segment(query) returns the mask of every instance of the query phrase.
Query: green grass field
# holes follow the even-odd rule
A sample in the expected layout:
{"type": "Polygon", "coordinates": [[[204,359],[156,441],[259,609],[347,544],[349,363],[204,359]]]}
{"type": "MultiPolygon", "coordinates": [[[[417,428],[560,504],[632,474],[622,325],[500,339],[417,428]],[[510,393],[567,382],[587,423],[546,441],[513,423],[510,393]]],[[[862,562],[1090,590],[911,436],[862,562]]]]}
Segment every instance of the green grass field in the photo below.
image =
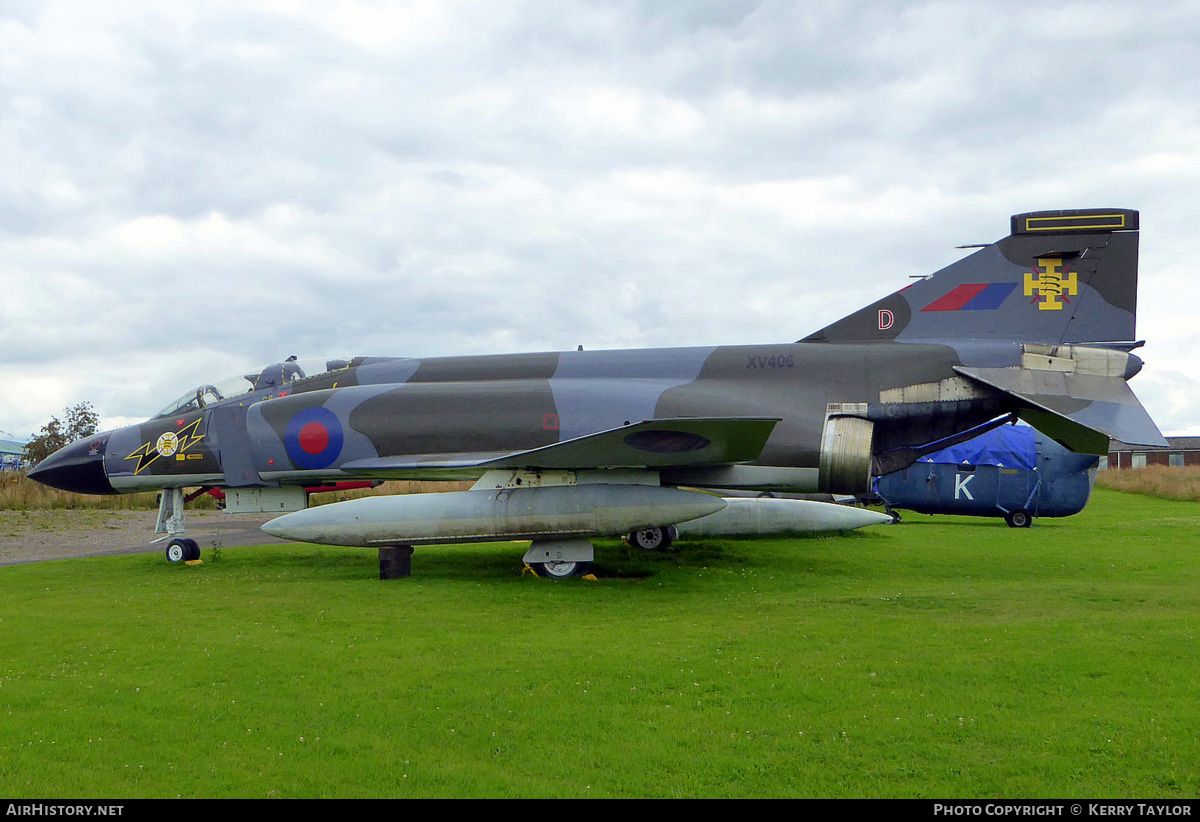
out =
{"type": "Polygon", "coordinates": [[[375,551],[287,545],[205,551],[202,567],[169,567],[159,554],[64,561],[0,568],[0,794],[12,797],[683,797],[1192,798],[1200,786],[1200,505],[1099,490],[1083,514],[1014,531],[997,520],[906,515],[904,523],[836,537],[682,543],[665,555],[640,556],[612,540],[598,543],[598,580],[547,581],[520,574],[521,544],[417,549],[409,579],[379,582],[375,551]]]}

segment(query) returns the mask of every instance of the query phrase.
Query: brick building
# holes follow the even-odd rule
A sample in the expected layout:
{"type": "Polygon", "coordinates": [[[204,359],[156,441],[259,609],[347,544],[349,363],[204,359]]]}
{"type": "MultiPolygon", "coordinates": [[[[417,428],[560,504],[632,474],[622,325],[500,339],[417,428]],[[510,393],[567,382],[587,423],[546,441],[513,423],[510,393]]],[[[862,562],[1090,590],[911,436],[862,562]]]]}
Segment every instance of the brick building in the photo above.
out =
{"type": "Polygon", "coordinates": [[[1107,466],[1101,460],[1101,467],[1118,468],[1140,468],[1148,465],[1181,466],[1200,465],[1200,437],[1190,436],[1186,437],[1167,437],[1169,445],[1164,447],[1133,445],[1114,440],[1110,441],[1107,466]]]}

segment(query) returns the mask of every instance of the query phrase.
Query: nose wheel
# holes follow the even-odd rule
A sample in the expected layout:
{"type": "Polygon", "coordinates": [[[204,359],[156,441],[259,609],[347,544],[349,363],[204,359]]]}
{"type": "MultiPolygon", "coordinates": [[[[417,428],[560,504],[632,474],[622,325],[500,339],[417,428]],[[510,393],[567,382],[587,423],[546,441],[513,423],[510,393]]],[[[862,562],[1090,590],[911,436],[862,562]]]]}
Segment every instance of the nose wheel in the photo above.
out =
{"type": "Polygon", "coordinates": [[[168,544],[166,550],[166,558],[172,564],[196,560],[200,559],[200,549],[198,543],[192,538],[174,538],[168,544]]]}

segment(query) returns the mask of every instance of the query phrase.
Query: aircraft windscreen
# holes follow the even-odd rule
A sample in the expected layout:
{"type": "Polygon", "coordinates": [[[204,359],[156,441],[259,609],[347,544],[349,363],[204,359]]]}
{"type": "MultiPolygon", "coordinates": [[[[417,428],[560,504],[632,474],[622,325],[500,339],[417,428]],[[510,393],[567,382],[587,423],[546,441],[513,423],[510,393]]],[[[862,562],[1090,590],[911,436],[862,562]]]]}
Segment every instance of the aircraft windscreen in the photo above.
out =
{"type": "Polygon", "coordinates": [[[346,368],[350,365],[351,358],[331,359],[310,359],[300,360],[294,357],[279,363],[275,363],[241,376],[228,378],[191,389],[159,412],[156,416],[163,417],[187,413],[235,397],[261,391],[278,392],[299,381],[346,368]]]}

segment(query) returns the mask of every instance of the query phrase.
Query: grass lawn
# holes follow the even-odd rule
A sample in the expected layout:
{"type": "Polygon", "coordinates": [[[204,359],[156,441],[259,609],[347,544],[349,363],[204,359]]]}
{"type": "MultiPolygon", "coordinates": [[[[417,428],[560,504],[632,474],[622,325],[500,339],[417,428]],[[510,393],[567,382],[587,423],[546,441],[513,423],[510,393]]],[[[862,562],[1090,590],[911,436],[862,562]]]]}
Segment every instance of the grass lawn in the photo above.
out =
{"type": "Polygon", "coordinates": [[[375,551],[292,545],[205,550],[201,567],[171,567],[157,554],[0,567],[0,795],[18,797],[808,797],[1191,798],[1200,790],[1200,505],[1099,490],[1082,515],[1011,530],[999,520],[905,515],[905,522],[837,537],[682,542],[663,555],[639,555],[612,540],[598,542],[598,580],[548,581],[520,574],[522,544],[418,548],[409,579],[380,582],[375,551]]]}

